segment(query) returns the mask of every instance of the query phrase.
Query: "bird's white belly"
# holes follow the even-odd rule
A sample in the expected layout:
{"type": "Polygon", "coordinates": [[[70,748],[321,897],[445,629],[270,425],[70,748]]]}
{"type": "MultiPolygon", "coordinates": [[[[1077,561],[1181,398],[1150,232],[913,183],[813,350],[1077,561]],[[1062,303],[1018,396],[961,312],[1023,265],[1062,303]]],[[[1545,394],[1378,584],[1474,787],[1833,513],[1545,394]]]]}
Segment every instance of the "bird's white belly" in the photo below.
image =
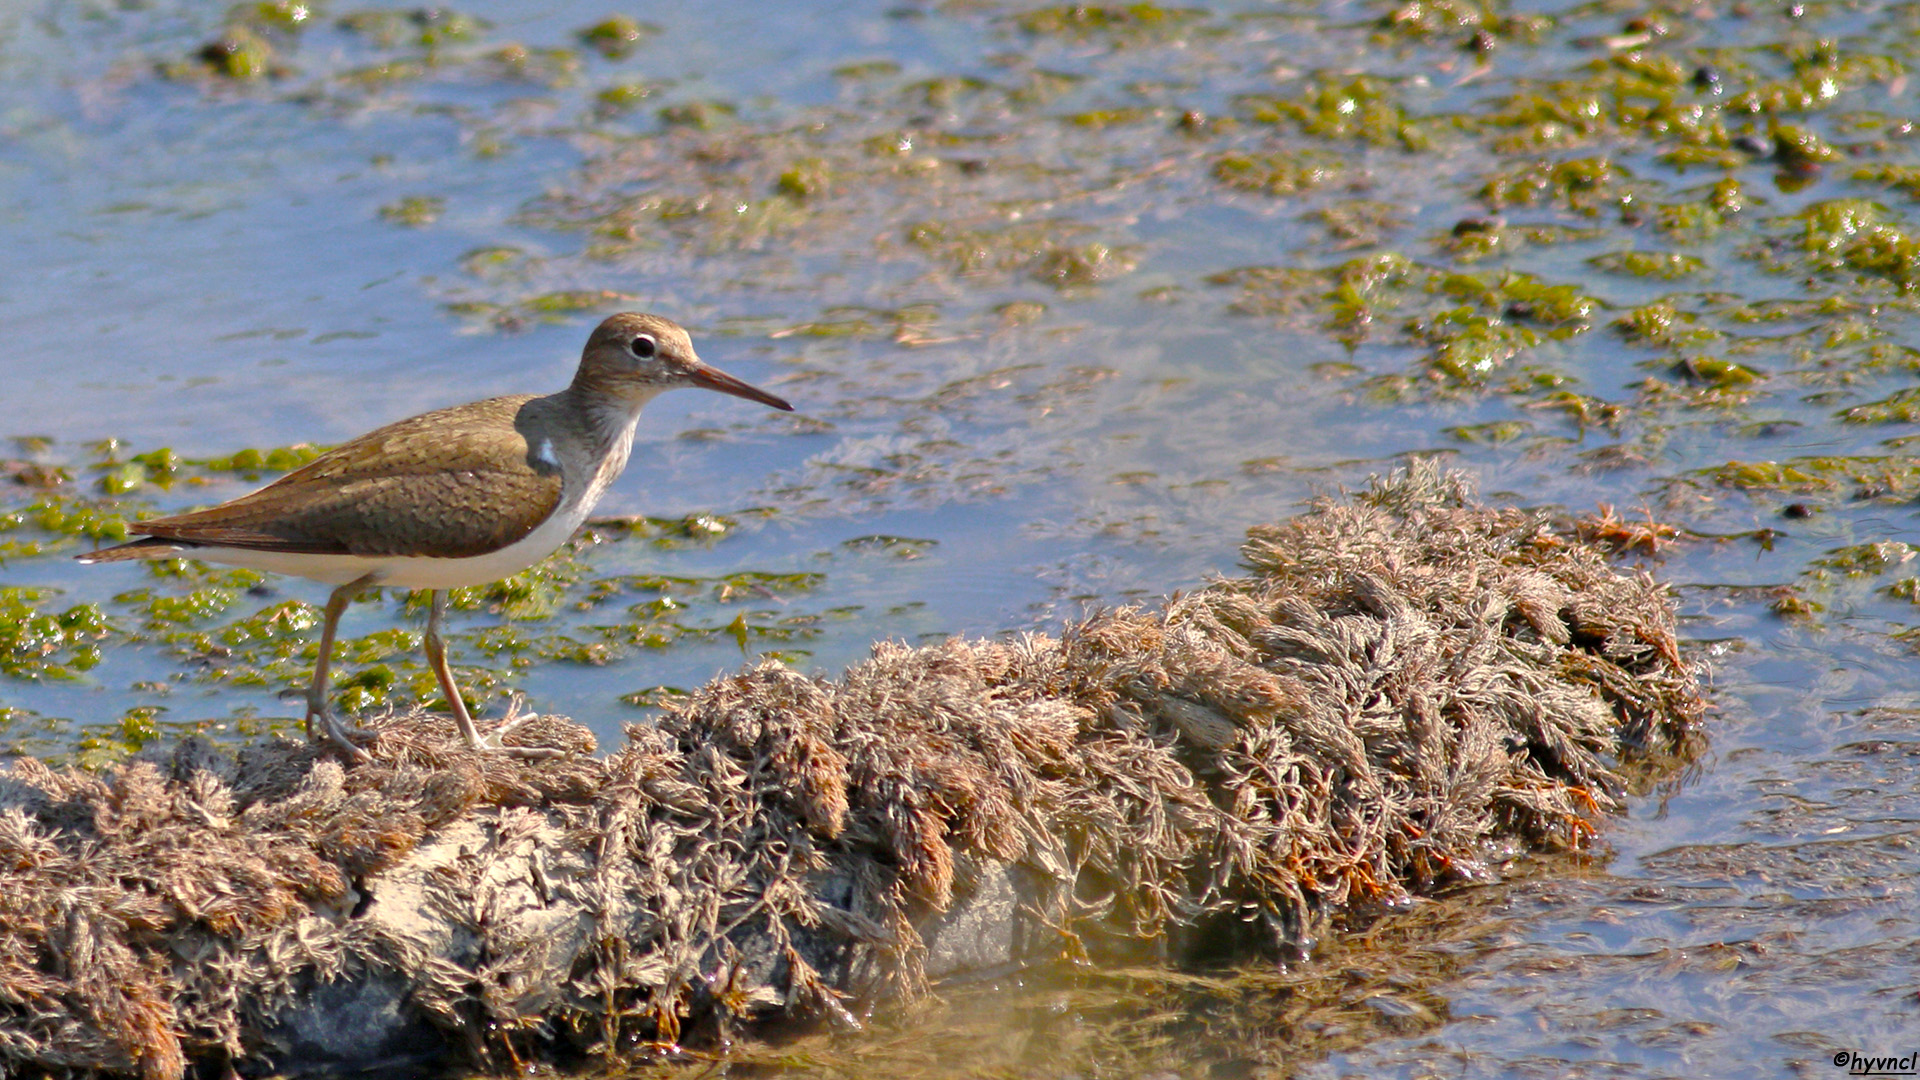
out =
{"type": "Polygon", "coordinates": [[[467,558],[436,558],[412,556],[371,556],[288,553],[206,545],[179,552],[183,556],[245,568],[302,577],[332,585],[345,584],[373,574],[372,584],[412,589],[449,589],[493,582],[533,567],[568,541],[590,512],[595,498],[585,498],[561,507],[524,538],[496,551],[467,558]]]}

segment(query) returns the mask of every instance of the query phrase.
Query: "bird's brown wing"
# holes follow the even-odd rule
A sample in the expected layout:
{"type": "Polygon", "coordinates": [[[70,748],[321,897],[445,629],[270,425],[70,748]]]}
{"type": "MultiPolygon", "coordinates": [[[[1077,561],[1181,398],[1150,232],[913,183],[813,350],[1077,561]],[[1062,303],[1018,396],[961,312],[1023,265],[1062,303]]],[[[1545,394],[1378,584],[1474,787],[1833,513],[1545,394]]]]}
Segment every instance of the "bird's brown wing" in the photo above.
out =
{"type": "Polygon", "coordinates": [[[535,458],[515,423],[537,398],[507,397],[473,403],[402,420],[349,441],[256,492],[206,510],[134,523],[129,531],[169,540],[270,551],[370,556],[407,555],[452,558],[480,555],[526,537],[560,505],[564,486],[550,449],[535,458]]]}

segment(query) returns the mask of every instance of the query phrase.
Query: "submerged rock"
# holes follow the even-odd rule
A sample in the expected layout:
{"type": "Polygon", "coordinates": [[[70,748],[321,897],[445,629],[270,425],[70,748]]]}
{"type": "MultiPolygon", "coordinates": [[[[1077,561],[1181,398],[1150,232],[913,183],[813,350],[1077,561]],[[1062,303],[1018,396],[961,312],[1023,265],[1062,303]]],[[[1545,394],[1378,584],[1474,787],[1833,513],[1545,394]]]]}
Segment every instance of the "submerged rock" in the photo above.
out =
{"type": "Polygon", "coordinates": [[[910,648],[888,643],[835,680],[807,677],[772,661],[713,682],[600,759],[586,730],[558,716],[522,723],[513,739],[577,751],[540,763],[467,751],[446,719],[421,713],[372,721],[374,762],[345,768],[322,747],[280,740],[228,755],[197,739],[95,775],[19,761],[0,774],[0,1060],[160,1078],[201,1061],[314,1073],[400,1067],[455,1053],[483,1066],[528,1058],[615,1055],[638,1044],[713,1037],[744,1024],[809,1016],[848,1021],[860,1002],[924,993],[937,979],[1069,957],[1190,959],[1242,951],[1303,952],[1338,908],[1397,900],[1485,872],[1488,855],[1516,845],[1578,847],[1619,803],[1623,759],[1685,752],[1704,711],[1694,672],[1680,655],[1666,591],[1543,514],[1476,506],[1464,480],[1421,466],[1249,538],[1248,573],[1173,599],[1159,610],[1109,610],[1051,636],[910,648]]]}

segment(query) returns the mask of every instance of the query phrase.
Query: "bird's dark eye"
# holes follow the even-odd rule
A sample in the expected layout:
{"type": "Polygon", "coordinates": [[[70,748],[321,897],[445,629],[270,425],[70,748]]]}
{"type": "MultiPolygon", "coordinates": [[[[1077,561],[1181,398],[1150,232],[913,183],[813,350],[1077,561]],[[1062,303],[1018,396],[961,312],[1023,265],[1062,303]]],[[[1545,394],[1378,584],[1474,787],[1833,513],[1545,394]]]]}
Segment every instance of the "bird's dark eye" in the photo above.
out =
{"type": "Polygon", "coordinates": [[[641,334],[632,339],[628,346],[631,353],[636,357],[643,360],[653,359],[657,354],[658,348],[655,338],[649,335],[641,334]]]}

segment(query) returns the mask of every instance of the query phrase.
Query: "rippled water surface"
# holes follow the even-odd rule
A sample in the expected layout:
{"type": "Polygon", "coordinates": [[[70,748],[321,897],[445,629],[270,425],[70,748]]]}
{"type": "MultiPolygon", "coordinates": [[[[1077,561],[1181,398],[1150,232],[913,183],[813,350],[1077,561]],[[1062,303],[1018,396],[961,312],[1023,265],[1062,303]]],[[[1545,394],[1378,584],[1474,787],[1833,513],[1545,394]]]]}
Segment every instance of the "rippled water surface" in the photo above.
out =
{"type": "MultiPolygon", "coordinates": [[[[0,10],[0,436],[0,733],[16,751],[99,761],[180,729],[245,734],[289,724],[323,586],[214,571],[71,562],[125,517],[212,503],[273,474],[238,452],[326,444],[441,404],[563,386],[592,323],[614,309],[652,309],[688,324],[707,360],[793,400],[791,417],[722,396],[679,392],[653,403],[600,524],[553,567],[458,599],[454,660],[473,699],[497,714],[513,691],[615,739],[654,699],[765,654],[832,672],[876,641],[1054,628],[1090,604],[1148,600],[1233,569],[1242,531],[1421,451],[1475,470],[1489,498],[1661,516],[1694,536],[1649,567],[1673,584],[1718,697],[1707,756],[1642,792],[1597,859],[1513,865],[1506,880],[1390,915],[1297,969],[1204,977],[1128,971],[959,990],[949,1007],[782,1049],[768,1068],[862,1076],[995,1069],[1010,1075],[1833,1076],[1835,1055],[1920,1049],[1920,694],[1914,690],[1914,421],[1920,417],[1913,5],[1372,3],[1065,6],[1001,3],[619,5],[637,37],[590,38],[608,4],[477,0],[452,8],[63,0],[0,10]]],[[[414,654],[424,611],[393,593],[348,613],[347,704],[370,709],[434,693],[414,654]]]]}

